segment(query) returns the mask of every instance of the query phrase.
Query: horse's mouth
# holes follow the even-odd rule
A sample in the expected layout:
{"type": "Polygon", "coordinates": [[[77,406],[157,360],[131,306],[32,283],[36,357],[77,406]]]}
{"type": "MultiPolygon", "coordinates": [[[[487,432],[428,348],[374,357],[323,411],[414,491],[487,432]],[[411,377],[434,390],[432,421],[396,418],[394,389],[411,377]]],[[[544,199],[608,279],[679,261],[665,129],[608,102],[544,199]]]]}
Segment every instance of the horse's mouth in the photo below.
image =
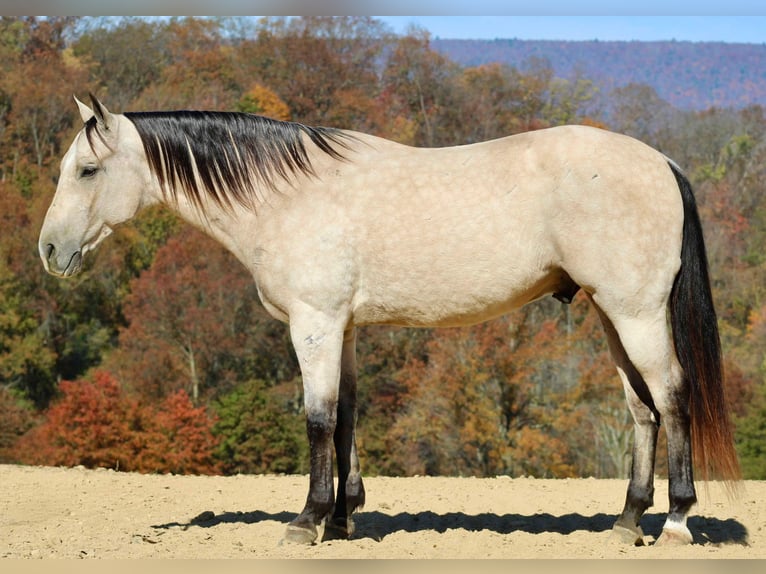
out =
{"type": "Polygon", "coordinates": [[[67,266],[61,274],[62,277],[70,277],[76,274],[81,270],[83,257],[81,251],[76,251],[72,256],[67,266]]]}
{"type": "Polygon", "coordinates": [[[81,270],[83,258],[82,251],[79,250],[73,253],[64,269],[57,265],[53,255],[55,251],[52,245],[48,244],[46,251],[47,258],[44,261],[45,270],[52,275],[63,278],[68,278],[73,276],[81,270]]]}

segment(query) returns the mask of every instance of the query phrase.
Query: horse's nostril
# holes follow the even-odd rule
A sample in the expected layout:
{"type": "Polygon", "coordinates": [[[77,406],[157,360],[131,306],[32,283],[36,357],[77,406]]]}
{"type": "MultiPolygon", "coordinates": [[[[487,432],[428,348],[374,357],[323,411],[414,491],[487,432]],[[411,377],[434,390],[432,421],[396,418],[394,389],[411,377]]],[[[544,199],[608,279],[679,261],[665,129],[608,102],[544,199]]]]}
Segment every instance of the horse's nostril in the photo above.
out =
{"type": "Polygon", "coordinates": [[[46,246],[46,259],[49,261],[55,252],[55,248],[53,244],[49,243],[46,246]]]}

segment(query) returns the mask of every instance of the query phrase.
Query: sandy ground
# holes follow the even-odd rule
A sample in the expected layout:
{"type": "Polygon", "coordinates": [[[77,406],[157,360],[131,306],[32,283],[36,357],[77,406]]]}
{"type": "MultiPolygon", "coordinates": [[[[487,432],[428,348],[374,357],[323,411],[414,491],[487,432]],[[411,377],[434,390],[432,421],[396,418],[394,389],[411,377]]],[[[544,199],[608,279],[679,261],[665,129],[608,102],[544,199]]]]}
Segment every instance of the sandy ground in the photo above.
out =
{"type": "Polygon", "coordinates": [[[766,482],[748,481],[740,498],[730,503],[722,486],[699,487],[700,501],[688,521],[696,543],[680,548],[652,546],[660,532],[667,503],[667,482],[658,480],[655,506],[643,519],[646,547],[624,546],[611,536],[610,528],[624,500],[626,481],[586,479],[553,480],[496,478],[490,479],[419,477],[410,478],[366,477],[367,505],[356,517],[357,530],[352,540],[330,540],[306,547],[280,543],[285,526],[303,506],[308,484],[307,476],[246,476],[221,477],[130,474],[112,471],[0,465],[0,558],[10,558],[555,558],[766,558],[766,482]]]}

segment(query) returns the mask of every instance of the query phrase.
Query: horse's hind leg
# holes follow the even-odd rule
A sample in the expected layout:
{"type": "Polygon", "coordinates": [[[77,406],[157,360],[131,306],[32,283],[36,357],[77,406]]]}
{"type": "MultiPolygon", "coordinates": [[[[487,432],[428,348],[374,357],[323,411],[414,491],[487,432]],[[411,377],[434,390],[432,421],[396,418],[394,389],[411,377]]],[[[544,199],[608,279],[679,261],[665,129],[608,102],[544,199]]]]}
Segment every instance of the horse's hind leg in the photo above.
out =
{"type": "Polygon", "coordinates": [[[686,525],[687,514],[696,500],[692,471],[688,389],[676,357],[670,328],[667,319],[666,307],[662,305],[653,311],[646,309],[632,313],[610,313],[596,293],[592,299],[608,317],[613,327],[613,337],[617,337],[629,367],[624,376],[629,381],[628,401],[636,421],[636,445],[634,451],[633,471],[637,476],[631,478],[625,509],[617,521],[617,525],[632,524],[651,502],[651,482],[647,476],[654,467],[649,462],[649,452],[653,461],[657,429],[652,427],[652,421],[665,425],[668,443],[669,497],[669,513],[662,534],[656,543],[691,543],[692,537],[686,525]],[[635,371],[631,377],[631,368],[635,371]]]}
{"type": "Polygon", "coordinates": [[[644,545],[643,534],[640,525],[640,520],[646,510],[653,505],[655,456],[659,422],[654,404],[645,382],[630,360],[612,323],[595,303],[606,333],[611,355],[616,365],[623,384],[628,405],[634,421],[634,442],[629,484],[624,508],[613,527],[614,532],[624,542],[636,545],[644,545]]]}
{"type": "Polygon", "coordinates": [[[362,481],[355,437],[355,430],[357,418],[357,393],[355,345],[356,339],[355,328],[345,331],[341,363],[340,388],[334,441],[338,468],[338,486],[335,506],[331,520],[325,527],[325,538],[342,537],[349,537],[353,534],[354,526],[351,516],[353,512],[364,505],[365,493],[362,481]]]}

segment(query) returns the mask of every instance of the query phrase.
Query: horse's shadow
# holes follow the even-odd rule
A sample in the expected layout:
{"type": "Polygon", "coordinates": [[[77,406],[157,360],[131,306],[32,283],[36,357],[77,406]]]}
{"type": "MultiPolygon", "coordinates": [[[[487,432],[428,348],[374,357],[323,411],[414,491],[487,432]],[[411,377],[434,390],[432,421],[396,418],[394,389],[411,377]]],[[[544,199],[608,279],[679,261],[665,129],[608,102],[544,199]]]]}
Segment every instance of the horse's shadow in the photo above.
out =
{"type": "MultiPolygon", "coordinates": [[[[479,531],[487,530],[501,534],[520,532],[539,534],[549,532],[567,535],[577,531],[602,532],[611,530],[617,516],[601,513],[589,516],[573,513],[558,516],[546,513],[530,515],[485,513],[474,515],[459,512],[440,514],[428,511],[390,515],[379,511],[355,513],[354,518],[356,528],[353,539],[371,539],[379,541],[392,534],[399,532],[435,531],[441,533],[451,530],[479,531]]],[[[733,519],[722,519],[700,516],[692,516],[687,520],[696,544],[748,544],[748,531],[744,525],[733,519]]],[[[205,512],[185,523],[173,522],[152,526],[156,529],[166,529],[179,527],[185,530],[193,526],[211,528],[221,524],[253,524],[263,521],[277,521],[286,524],[296,517],[295,513],[286,512],[272,513],[257,510],[250,512],[224,512],[220,514],[205,512]]],[[[665,518],[665,514],[647,514],[642,518],[641,525],[646,536],[659,537],[665,518]]]]}

